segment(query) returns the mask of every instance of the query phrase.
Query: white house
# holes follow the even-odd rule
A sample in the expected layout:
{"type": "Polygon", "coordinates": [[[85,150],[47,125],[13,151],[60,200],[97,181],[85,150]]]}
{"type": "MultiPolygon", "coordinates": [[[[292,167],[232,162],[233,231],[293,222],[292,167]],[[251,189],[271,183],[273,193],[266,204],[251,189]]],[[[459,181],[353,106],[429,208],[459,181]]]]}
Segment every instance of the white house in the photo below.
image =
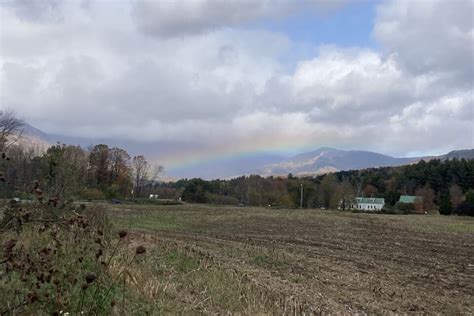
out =
{"type": "Polygon", "coordinates": [[[384,206],[385,202],[384,198],[373,198],[357,197],[355,202],[356,203],[351,205],[352,209],[371,211],[378,211],[382,210],[383,206],[384,206]]]}

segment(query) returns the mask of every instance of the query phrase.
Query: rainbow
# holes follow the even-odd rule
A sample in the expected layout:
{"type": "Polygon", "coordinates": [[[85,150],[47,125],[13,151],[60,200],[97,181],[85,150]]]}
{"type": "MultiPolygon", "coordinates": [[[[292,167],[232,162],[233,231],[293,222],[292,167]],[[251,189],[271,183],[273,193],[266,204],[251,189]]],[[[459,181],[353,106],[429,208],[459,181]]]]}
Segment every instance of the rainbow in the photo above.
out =
{"type": "Polygon", "coordinates": [[[202,164],[210,164],[235,158],[242,158],[256,156],[264,154],[270,154],[279,155],[283,157],[290,156],[305,151],[314,150],[314,148],[318,148],[318,146],[309,146],[306,144],[297,144],[293,143],[281,143],[276,146],[270,146],[267,144],[258,148],[254,148],[258,145],[254,143],[246,145],[241,145],[237,147],[226,147],[204,148],[200,149],[192,148],[193,149],[186,148],[178,149],[171,152],[150,157],[152,161],[162,164],[168,170],[184,168],[202,164]]]}

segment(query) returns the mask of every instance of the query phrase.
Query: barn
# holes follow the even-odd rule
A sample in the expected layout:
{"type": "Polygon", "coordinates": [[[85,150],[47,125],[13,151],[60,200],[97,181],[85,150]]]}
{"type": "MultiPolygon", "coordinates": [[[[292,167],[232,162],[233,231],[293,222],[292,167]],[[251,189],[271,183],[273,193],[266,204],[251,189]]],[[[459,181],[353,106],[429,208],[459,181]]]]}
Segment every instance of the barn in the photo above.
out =
{"type": "Polygon", "coordinates": [[[425,212],[423,202],[423,197],[419,196],[401,195],[399,200],[398,203],[400,205],[411,205],[412,208],[415,213],[423,214],[425,212]]]}

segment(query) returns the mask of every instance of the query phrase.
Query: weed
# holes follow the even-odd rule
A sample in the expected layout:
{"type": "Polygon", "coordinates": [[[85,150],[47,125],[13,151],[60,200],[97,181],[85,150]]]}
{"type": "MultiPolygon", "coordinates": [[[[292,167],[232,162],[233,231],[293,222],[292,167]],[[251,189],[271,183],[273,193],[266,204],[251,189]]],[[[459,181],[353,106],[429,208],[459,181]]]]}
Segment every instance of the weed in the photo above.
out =
{"type": "MultiPolygon", "coordinates": [[[[54,314],[63,311],[76,314],[83,313],[108,314],[114,308],[112,303],[121,290],[123,298],[125,290],[119,281],[125,271],[131,267],[138,258],[143,256],[147,250],[142,246],[137,246],[132,256],[126,250],[118,251],[120,246],[125,246],[127,233],[123,231],[113,237],[111,227],[104,210],[97,206],[88,209],[81,205],[64,202],[57,197],[46,198],[37,183],[33,189],[37,198],[36,202],[26,206],[10,203],[1,224],[3,247],[1,254],[2,273],[0,277],[0,314],[27,313],[54,314]],[[110,270],[112,263],[122,272],[112,277],[110,270]]],[[[120,309],[127,310],[123,303],[120,309]]]]}

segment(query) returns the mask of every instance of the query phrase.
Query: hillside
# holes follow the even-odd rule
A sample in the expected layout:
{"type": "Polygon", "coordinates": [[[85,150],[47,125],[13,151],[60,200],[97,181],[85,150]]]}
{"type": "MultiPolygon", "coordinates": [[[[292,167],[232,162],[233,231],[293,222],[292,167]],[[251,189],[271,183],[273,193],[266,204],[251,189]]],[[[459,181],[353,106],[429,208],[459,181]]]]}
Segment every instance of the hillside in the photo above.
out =
{"type": "Polygon", "coordinates": [[[474,159],[474,149],[466,149],[464,150],[456,150],[452,151],[445,155],[439,156],[440,159],[451,159],[455,158],[460,159],[464,158],[465,159],[474,159]]]}
{"type": "Polygon", "coordinates": [[[35,152],[42,152],[46,150],[52,144],[47,134],[40,130],[30,125],[25,123],[23,126],[21,136],[18,140],[18,142],[21,146],[35,150],[35,152]]]}
{"type": "Polygon", "coordinates": [[[268,165],[263,168],[254,171],[253,173],[265,176],[274,175],[286,175],[290,173],[297,175],[301,175],[320,174],[344,170],[352,170],[392,166],[400,166],[415,163],[421,160],[441,159],[442,160],[456,158],[460,159],[463,158],[470,159],[474,158],[474,149],[452,151],[447,154],[439,156],[399,158],[368,151],[354,150],[340,150],[327,147],[323,147],[314,151],[300,154],[293,157],[282,162],[268,165]]]}

